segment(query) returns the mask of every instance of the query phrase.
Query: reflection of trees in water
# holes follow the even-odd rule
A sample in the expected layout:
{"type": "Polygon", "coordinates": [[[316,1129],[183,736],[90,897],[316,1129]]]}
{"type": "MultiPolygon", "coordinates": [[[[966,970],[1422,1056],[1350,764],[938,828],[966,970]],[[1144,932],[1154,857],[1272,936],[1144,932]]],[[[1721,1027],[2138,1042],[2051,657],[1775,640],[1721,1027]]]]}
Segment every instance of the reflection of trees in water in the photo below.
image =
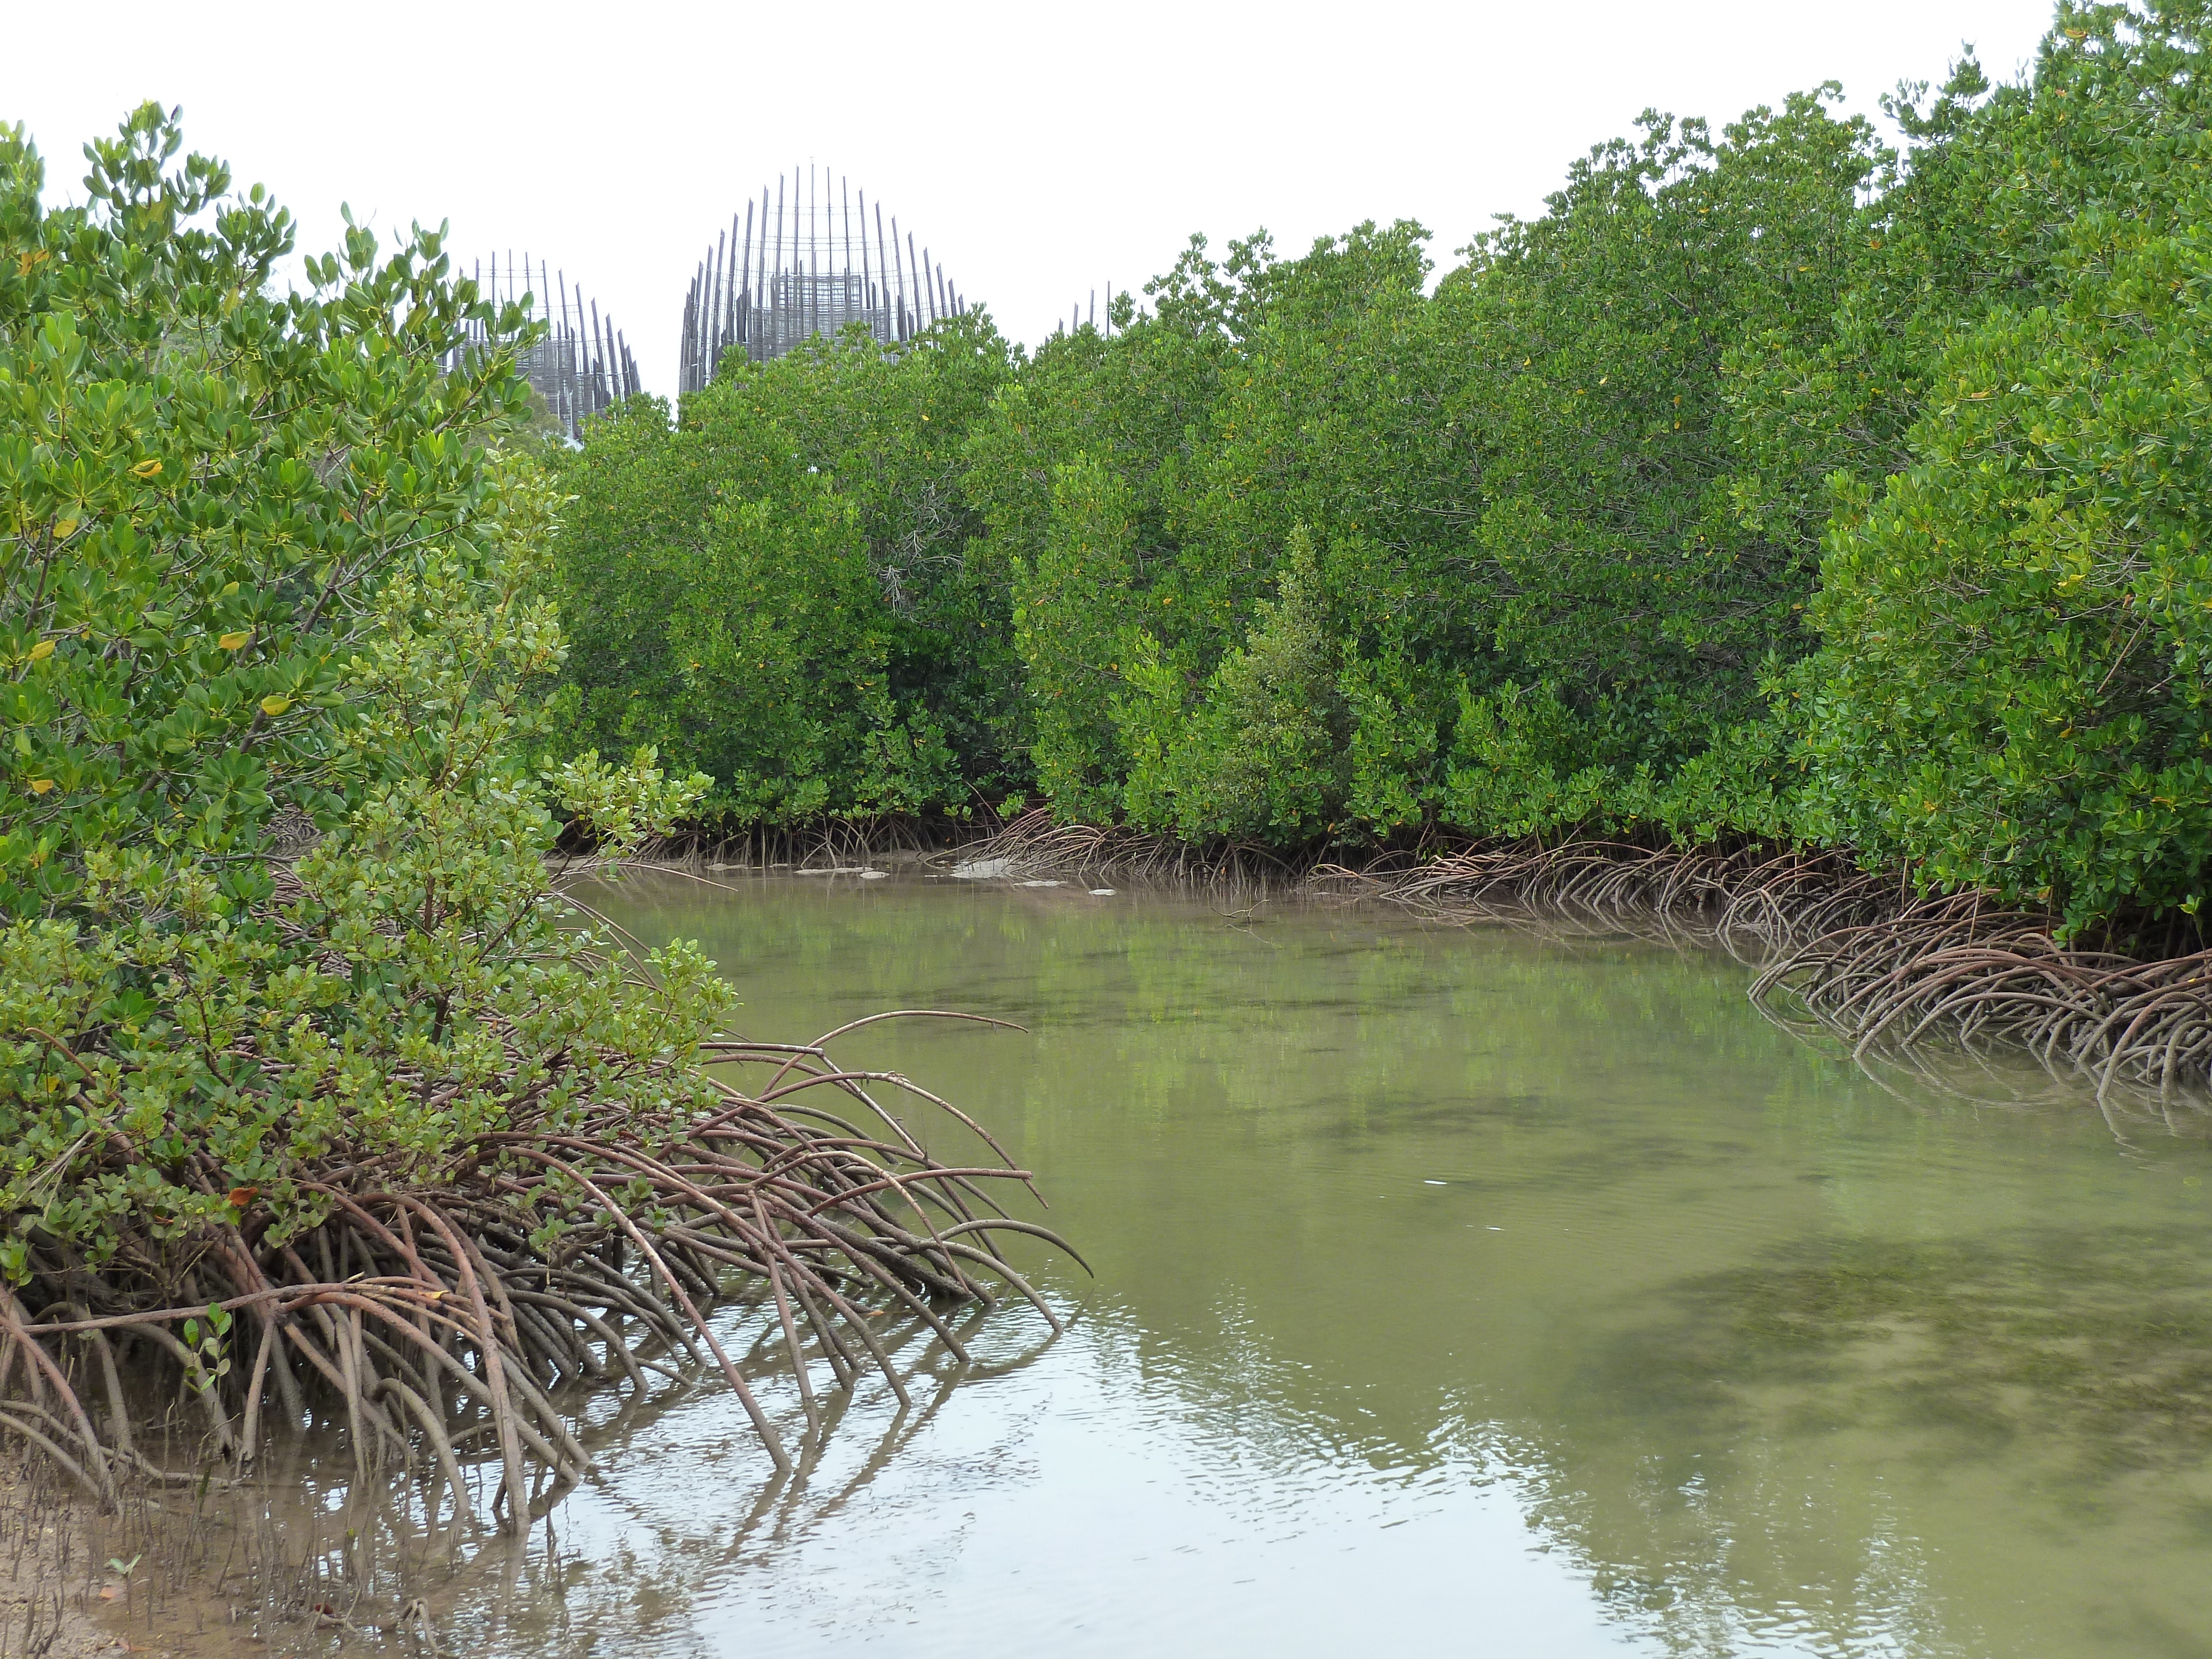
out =
{"type": "MultiPolygon", "coordinates": [[[[2203,1525],[2181,1493],[2212,1446],[2212,1320],[2188,1230],[2075,1224],[2127,1211],[2107,1192],[2041,1222],[2018,1206],[2063,1194],[2075,1168],[1993,1201],[1962,1109],[1907,1084],[1893,1099],[1753,1015],[1739,968],[1656,947],[1433,934],[1279,906],[1227,924],[1194,905],[1082,910],[1063,895],[965,896],[957,909],[888,891],[847,904],[769,889],[724,914],[666,907],[647,931],[696,933],[736,971],[755,1024],[828,984],[861,1007],[911,1000],[1019,1018],[1046,1037],[981,1043],[923,1033],[896,1054],[918,1075],[981,1103],[1024,1163],[1049,1170],[1059,1223],[1127,1299],[1127,1319],[1083,1327],[1092,1355],[1167,1403],[1198,1457],[1256,1462],[1273,1483],[1370,1468],[1507,1481],[1530,1514],[1533,1542],[1573,1559],[1621,1624],[1680,1652],[1964,1653],[2097,1645],[2026,1623],[2060,1586],[2087,1607],[2100,1573],[2135,1574],[2145,1611],[2132,1650],[2162,1652],[2155,1621],[2184,1620],[2193,1581],[2173,1564],[2203,1525]],[[1818,1187],[1820,1149],[1851,1143],[1888,1160],[1868,1176],[1818,1187]],[[1564,1230],[1610,1227],[1608,1251],[1522,1244],[1529,1217],[1564,1230]],[[1511,1208],[1516,1227],[1475,1254],[1469,1228],[1511,1208]]],[[[2074,1137],[2079,1108],[2020,1131],[2031,1154],[2074,1137]]]]}
{"type": "MultiPolygon", "coordinates": [[[[358,1476],[338,1435],[319,1436],[264,1472],[266,1482],[218,1499],[210,1513],[241,1540],[224,1559],[226,1582],[198,1585],[200,1627],[224,1618],[226,1598],[249,1610],[263,1639],[334,1652],[386,1650],[378,1644],[395,1633],[414,1638],[422,1613],[446,1654],[690,1653],[699,1645],[691,1615],[702,1588],[732,1570],[767,1562],[797,1537],[842,1523],[850,1505],[896,1458],[929,1455],[925,1437],[957,1384],[987,1383],[1026,1369],[1056,1340],[1042,1323],[1001,1315],[987,1330],[980,1308],[954,1327],[976,1359],[960,1367],[920,1320],[905,1319],[878,1333],[915,1403],[902,1407],[882,1384],[823,1396],[820,1430],[808,1432],[795,1387],[767,1381],[761,1395],[795,1446],[794,1472],[776,1476],[738,1430],[726,1439],[682,1416],[686,1407],[723,1407],[714,1372],[694,1364],[647,1397],[579,1386],[560,1398],[585,1446],[602,1465],[644,1448],[652,1470],[651,1443],[694,1442],[677,1453],[684,1466],[653,1490],[660,1511],[627,1510],[617,1534],[580,1553],[566,1533],[575,1517],[564,1503],[521,1539],[465,1529],[447,1504],[426,1512],[424,1472],[374,1469],[358,1476]],[[738,1448],[726,1478],[708,1451],[738,1448]]],[[[781,1366],[780,1328],[771,1310],[717,1320],[724,1335],[753,1339],[739,1364],[764,1381],[781,1366]]],[[[480,1510],[500,1474],[496,1456],[462,1463],[480,1510]]]]}
{"type": "MultiPolygon", "coordinates": [[[[1779,1249],[1754,1265],[1688,1277],[1549,1380],[1557,1394],[1506,1412],[1480,1388],[1341,1393],[1286,1356],[1285,1332],[1244,1304],[1217,1308],[1216,1341],[1164,1340],[1125,1308],[1103,1304],[1077,1328],[1080,1366],[1145,1395],[1147,1412],[1176,1419],[1188,1473],[1241,1503],[1268,1504],[1344,1479],[1500,1480],[1528,1512],[1532,1545],[1570,1558],[1620,1626],[1680,1654],[1720,1655],[1765,1644],[1791,1651],[1965,1656],[2017,1632],[1960,1628],[1962,1605],[1912,1492],[1865,1480],[1856,1452],[1878,1443],[1886,1462],[2001,1500],[2007,1485],[2061,1484],[2074,1519],[2109,1522],[2144,1498],[2136,1476],[2203,1463],[2212,1436],[2212,1321],[2191,1250],[2165,1233],[2055,1229],[1973,1243],[1837,1239],[1779,1249]]],[[[887,1395],[832,1407],[792,1480],[757,1486],[743,1460],[729,1519],[697,1423],[673,1415],[706,1395],[673,1386],[586,1428],[595,1455],[647,1448],[624,1482],[650,1503],[626,1511],[620,1547],[572,1548],[562,1511],[522,1544],[419,1534],[404,1513],[301,1508],[281,1554],[329,1556],[328,1583],[381,1551],[382,1592],[351,1613],[355,1624],[384,1623],[405,1595],[426,1595],[449,1650],[526,1654],[706,1651],[694,1613],[703,1588],[744,1572],[775,1597],[808,1593],[779,1575],[793,1547],[842,1524],[895,1460],[949,1494],[975,1469],[928,1437],[953,1376],[944,1352],[915,1325],[886,1336],[907,1366],[916,1407],[896,1413],[887,1395]]],[[[962,1558],[961,1532],[920,1514],[866,1521],[864,1547],[898,1551],[897,1577],[918,1583],[962,1558]]],[[[1994,1504],[1986,1518],[2000,1540],[2023,1536],[1994,1504]]],[[[1022,1430],[1010,1424],[994,1455],[1015,1461],[1022,1430]]]]}

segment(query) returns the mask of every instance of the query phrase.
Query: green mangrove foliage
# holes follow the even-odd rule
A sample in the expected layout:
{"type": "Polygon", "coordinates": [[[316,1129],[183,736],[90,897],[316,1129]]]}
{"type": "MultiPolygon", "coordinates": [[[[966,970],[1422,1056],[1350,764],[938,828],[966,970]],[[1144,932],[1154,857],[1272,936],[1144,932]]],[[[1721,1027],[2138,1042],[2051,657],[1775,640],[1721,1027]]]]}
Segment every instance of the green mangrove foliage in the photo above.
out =
{"type": "Polygon", "coordinates": [[[811,342],[794,356],[727,374],[688,400],[672,427],[665,404],[636,398],[599,423],[580,453],[550,452],[550,470],[570,501],[553,585],[573,653],[555,701],[559,728],[617,749],[655,744],[672,764],[712,775],[707,808],[739,822],[955,808],[975,788],[1003,792],[1026,774],[1013,695],[1019,676],[1003,592],[966,554],[981,524],[961,485],[963,437],[1012,374],[1014,356],[983,319],[949,322],[914,350],[890,354],[866,338],[811,342]]]}
{"type": "MultiPolygon", "coordinates": [[[[646,1109],[709,1091],[682,1065],[720,1000],[696,953],[665,954],[661,990],[641,995],[558,915],[544,857],[557,829],[546,785],[519,760],[524,683],[559,665],[559,628],[535,586],[550,497],[483,441],[527,415],[506,352],[444,374],[439,362],[471,322],[511,340],[525,322],[448,278],[438,234],[420,231],[389,258],[350,224],[341,252],[307,259],[308,290],[279,295],[269,280],[293,226],[258,190],[233,197],[223,166],[180,149],[174,118],[149,104],[91,154],[88,206],[42,209],[43,163],[20,128],[0,128],[0,685],[8,725],[0,786],[0,1285],[65,1285],[70,1300],[175,1299],[212,1259],[240,1291],[363,1180],[386,1193],[439,1187],[481,1135],[575,1115],[610,1093],[646,1109]]],[[[688,808],[696,790],[583,756],[550,782],[564,811],[623,844],[688,808]]]]}
{"type": "MultiPolygon", "coordinates": [[[[396,1443],[410,1499],[477,1521],[462,1457],[498,1458],[490,1513],[509,1532],[542,1516],[591,1465],[554,1393],[562,1382],[670,1376],[656,1353],[710,1354],[780,1471],[794,1462],[708,1316],[733,1273],[770,1278],[808,1434],[823,1421],[788,1307],[795,1300],[848,1392],[871,1362],[902,1402],[907,1385],[879,1335],[885,1297],[966,1358],[937,1308],[1002,1285],[1060,1324],[991,1242],[999,1218],[966,1209],[988,1170],[936,1164],[912,1136],[881,1142],[771,1102],[829,1087],[884,1113],[843,1070],[793,1067],[791,1049],[714,1036],[728,994],[694,947],[618,952],[568,878],[604,866],[560,855],[559,831],[618,857],[695,810],[707,779],[664,777],[648,745],[613,766],[590,750],[533,767],[548,705],[530,686],[564,661],[543,556],[557,501],[539,467],[506,451],[532,423],[514,361],[527,316],[448,277],[441,235],[417,230],[387,257],[360,227],[283,295],[269,279],[293,239],[289,217],[182,143],[173,117],[148,105],[93,155],[88,207],[43,208],[41,162],[19,128],[0,128],[0,674],[9,735],[0,752],[0,1436],[36,1445],[111,1504],[118,1468],[202,1488],[251,1462],[265,1429],[343,1423],[362,1476],[396,1443]],[[195,1472],[161,1468],[137,1448],[118,1359],[137,1351],[168,1365],[207,1427],[195,1472]],[[731,1079],[749,1066],[780,1085],[759,1101],[731,1079]],[[959,1223],[909,1231],[924,1202],[959,1223]]],[[[773,658],[781,673],[747,706],[817,771],[755,779],[816,805],[910,805],[957,776],[946,739],[972,734],[905,688],[910,675],[964,710],[979,658],[927,650],[967,600],[941,575],[929,481],[956,462],[916,441],[870,514],[789,452],[799,420],[764,443],[741,403],[702,439],[754,493],[705,491],[708,550],[732,607],[658,635],[692,651],[681,672],[742,688],[773,658]],[[849,735],[866,757],[867,793],[838,797],[834,744],[849,735]],[[894,571],[910,574],[915,623],[884,593],[894,571]]],[[[655,477],[679,478],[665,430],[634,411],[602,435],[655,477]]],[[[933,410],[880,409],[900,365],[852,360],[856,410],[884,430],[933,410]]],[[[982,337],[938,383],[982,403],[994,373],[982,337]]],[[[624,617],[586,617],[596,650],[619,652],[624,617]]],[[[872,446],[817,424],[817,453],[872,446]]]]}
{"type": "Polygon", "coordinates": [[[1838,471],[1822,588],[1813,613],[1823,647],[1800,678],[1807,783],[1796,809],[1803,832],[1922,866],[1936,879],[2052,904],[2075,927],[2126,909],[2196,915],[2212,844],[2212,730],[2206,703],[2206,647],[2212,642],[2212,550],[2206,549],[2212,260],[2212,85],[2206,84],[2206,9],[2167,3],[2142,12],[2110,5],[2062,13],[2029,86],[2000,89],[1970,116],[1956,102],[1980,84],[1967,76],[1921,125],[1931,151],[1869,240],[1867,293],[1902,297],[1899,337],[1924,343],[1903,366],[1862,336],[1822,368],[1820,424],[1844,432],[1861,424],[1854,403],[1904,403],[1913,416],[1887,475],[1869,464],[1838,471]]]}
{"type": "Polygon", "coordinates": [[[1969,56],[1934,97],[1916,84],[1887,102],[1908,142],[1893,151],[1826,86],[1719,128],[1656,114],[1577,161],[1540,216],[1501,221],[1438,278],[1419,225],[1365,225],[1285,259],[1260,235],[1213,259],[1197,240],[1138,304],[1022,355],[967,318],[898,355],[851,339],[730,374],[680,411],[632,409],[559,465],[579,504],[557,556],[560,596],[579,639],[560,693],[579,747],[648,740],[716,777],[714,805],[734,821],[892,811],[961,811],[974,799],[1039,793],[1062,817],[1291,846],[1579,834],[1820,843],[2057,910],[2069,927],[2197,911],[2212,832],[2202,647],[2212,605],[2203,530],[2207,0],[2062,6],[2029,75],[1995,88],[1969,56]]]}

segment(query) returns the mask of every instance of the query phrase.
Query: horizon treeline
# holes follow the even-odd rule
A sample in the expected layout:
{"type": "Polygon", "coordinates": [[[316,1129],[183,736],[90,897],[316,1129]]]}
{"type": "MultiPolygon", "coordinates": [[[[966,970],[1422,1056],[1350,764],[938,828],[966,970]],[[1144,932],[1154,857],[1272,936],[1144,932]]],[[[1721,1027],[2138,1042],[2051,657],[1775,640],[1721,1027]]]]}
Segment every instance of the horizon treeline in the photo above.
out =
{"type": "Polygon", "coordinates": [[[1021,351],[980,314],[951,319],[902,350],[849,333],[763,365],[738,361],[680,407],[632,398],[550,463],[570,498],[552,579],[573,649],[553,702],[566,751],[657,744],[664,764],[714,778],[704,811],[721,827],[1043,801],[1060,817],[1287,848],[1577,835],[1821,845],[2057,913],[2069,930],[2197,914],[2212,845],[2212,746],[2203,651],[2212,633],[2207,75],[2212,0],[2063,7],[2025,78],[1993,87],[1969,53],[1940,89],[1909,85],[1884,103],[1907,141],[1893,151],[1826,85],[1718,128],[1654,113],[1574,162],[1540,217],[1501,220],[1437,281],[1422,226],[1366,224],[1285,258],[1261,234],[1214,258],[1200,239],[1112,319],[1021,351]]]}

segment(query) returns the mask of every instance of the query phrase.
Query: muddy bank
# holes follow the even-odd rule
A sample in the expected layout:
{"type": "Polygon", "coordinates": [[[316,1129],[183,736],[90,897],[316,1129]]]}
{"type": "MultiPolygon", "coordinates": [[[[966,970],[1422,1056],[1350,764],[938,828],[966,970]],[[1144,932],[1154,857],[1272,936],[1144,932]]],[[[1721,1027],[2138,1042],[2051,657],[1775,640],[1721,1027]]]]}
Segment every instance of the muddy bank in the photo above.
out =
{"type": "Polygon", "coordinates": [[[46,1659],[75,1659],[122,1652],[125,1641],[108,1620],[88,1611],[106,1589],[119,1592],[119,1578],[110,1571],[95,1571],[83,1508],[56,1487],[50,1471],[16,1456],[0,1460],[0,1659],[42,1655],[46,1659]]]}
{"type": "Polygon", "coordinates": [[[282,1577],[269,1573],[264,1548],[234,1502],[198,1502],[188,1490],[155,1493],[140,1486],[125,1486],[118,1509],[104,1511],[41,1455],[19,1446],[0,1446],[0,1659],[80,1659],[128,1654],[155,1659],[219,1659],[325,1650],[323,1621],[307,1612],[273,1616],[265,1591],[282,1577]],[[256,1638],[257,1626],[277,1632],[273,1647],[256,1638]]]}

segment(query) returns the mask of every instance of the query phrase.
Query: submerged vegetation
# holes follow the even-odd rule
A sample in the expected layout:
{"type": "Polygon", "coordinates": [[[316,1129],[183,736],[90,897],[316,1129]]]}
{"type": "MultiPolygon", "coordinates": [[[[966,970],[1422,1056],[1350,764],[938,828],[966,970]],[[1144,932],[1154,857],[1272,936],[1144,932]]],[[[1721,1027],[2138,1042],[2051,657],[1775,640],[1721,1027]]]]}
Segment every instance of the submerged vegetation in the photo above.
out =
{"type": "Polygon", "coordinates": [[[555,468],[576,504],[556,550],[553,586],[578,642],[552,699],[577,750],[648,742],[712,776],[701,817],[726,826],[1045,802],[1056,820],[1300,854],[1527,837],[1833,848],[1923,889],[1982,893],[2075,936],[2140,948],[2193,939],[2212,848],[2212,749],[2202,653],[2212,633],[2212,556],[2204,550],[2208,25],[2203,0],[2063,6],[2027,76],[1995,87],[1969,57],[1939,92],[1907,87],[1889,105],[1907,143],[1893,151],[1824,87],[1719,128],[1655,114],[1577,162],[1540,217],[1501,222],[1436,280],[1422,227],[1364,225],[1285,259],[1259,235],[1214,259],[1199,240],[1134,304],[1024,355],[967,316],[897,351],[853,336],[729,372],[675,410],[635,404],[555,468]]]}
{"type": "Polygon", "coordinates": [[[764,1047],[717,1035],[729,998],[695,947],[622,952],[573,889],[690,810],[705,781],[665,776],[647,747],[618,765],[588,752],[537,771],[524,758],[541,717],[529,684],[559,670],[568,646],[539,586],[552,502],[537,471],[500,447],[529,412],[512,363],[526,319],[449,277],[439,234],[417,229],[389,255],[357,226],[287,295],[269,280],[293,242],[289,216],[182,144],[174,118],[149,105],[91,155],[88,206],[45,209],[42,162],[20,129],[0,128],[0,636],[9,739],[0,756],[0,1421],[111,1502],[123,1475],[197,1484],[133,1444],[145,1363],[202,1419],[216,1479],[236,1476],[283,1425],[334,1425],[363,1466],[393,1454],[443,1474],[458,1513],[477,1519],[455,1454],[495,1459],[491,1512],[511,1531],[543,1510],[589,1462],[551,1395],[563,1381],[645,1376],[664,1351],[720,1371],[781,1468],[791,1455],[707,1321],[714,1303],[742,1280],[774,1311],[811,1429],[819,1419],[800,1324],[843,1389],[876,1366],[902,1389],[871,1317],[915,1318],[960,1353],[944,1309],[1028,1290],[993,1241],[1006,1222],[987,1194],[1009,1168],[946,1168],[869,1092],[915,1085],[840,1068],[821,1045],[764,1047]],[[563,829],[592,858],[558,855],[563,829]]]}

